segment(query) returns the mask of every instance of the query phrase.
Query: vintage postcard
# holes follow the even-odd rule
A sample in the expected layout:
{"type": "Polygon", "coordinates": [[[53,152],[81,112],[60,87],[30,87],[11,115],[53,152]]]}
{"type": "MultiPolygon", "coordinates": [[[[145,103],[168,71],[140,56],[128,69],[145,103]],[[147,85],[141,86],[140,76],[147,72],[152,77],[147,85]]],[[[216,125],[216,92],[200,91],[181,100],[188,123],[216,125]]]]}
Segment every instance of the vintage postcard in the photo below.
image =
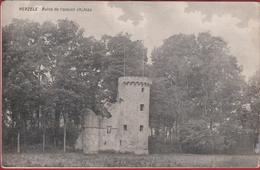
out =
{"type": "Polygon", "coordinates": [[[1,22],[2,42],[2,167],[8,167],[259,167],[260,148],[260,2],[218,2],[124,1],[4,1],[1,5],[2,18],[1,22]]]}

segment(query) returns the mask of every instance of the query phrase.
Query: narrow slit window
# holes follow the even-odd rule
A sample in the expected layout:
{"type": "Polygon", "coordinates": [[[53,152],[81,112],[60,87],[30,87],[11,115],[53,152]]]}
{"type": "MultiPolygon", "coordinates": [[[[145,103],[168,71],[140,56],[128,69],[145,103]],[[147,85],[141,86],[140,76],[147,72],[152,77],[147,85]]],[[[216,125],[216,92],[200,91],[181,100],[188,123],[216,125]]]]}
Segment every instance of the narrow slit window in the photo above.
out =
{"type": "Polygon", "coordinates": [[[143,125],[140,125],[140,131],[143,131],[143,125]]]}
{"type": "Polygon", "coordinates": [[[144,109],[144,104],[140,104],[140,111],[143,111],[144,109]]]}
{"type": "Polygon", "coordinates": [[[141,90],[141,92],[144,92],[144,87],[142,87],[141,90]]]}
{"type": "Polygon", "coordinates": [[[122,140],[120,140],[120,147],[122,144],[122,140]]]}
{"type": "Polygon", "coordinates": [[[111,126],[107,126],[107,134],[110,134],[111,133],[111,129],[112,127],[111,126]]]}
{"type": "Polygon", "coordinates": [[[124,125],[123,127],[126,132],[127,130],[127,125],[124,125]]]}

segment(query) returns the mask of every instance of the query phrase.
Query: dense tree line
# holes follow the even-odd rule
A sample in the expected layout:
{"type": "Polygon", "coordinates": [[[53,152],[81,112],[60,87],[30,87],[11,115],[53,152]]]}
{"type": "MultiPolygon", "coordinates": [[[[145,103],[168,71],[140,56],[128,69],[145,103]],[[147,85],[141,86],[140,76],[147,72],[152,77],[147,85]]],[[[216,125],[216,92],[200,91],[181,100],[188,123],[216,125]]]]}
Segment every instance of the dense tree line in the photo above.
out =
{"type": "Polygon", "coordinates": [[[174,151],[182,152],[205,153],[219,153],[236,151],[241,152],[241,147],[245,147],[247,151],[254,152],[254,144],[253,140],[257,142],[259,118],[259,112],[257,102],[259,99],[259,83],[257,84],[259,77],[255,77],[247,83],[241,73],[243,68],[238,65],[236,58],[230,54],[227,44],[221,38],[212,36],[208,32],[196,35],[186,35],[180,34],[169,37],[159,48],[154,49],[152,54],[153,64],[153,81],[151,107],[151,126],[154,131],[154,140],[158,140],[157,143],[166,146],[166,150],[169,151],[172,145],[174,151]]]}
{"type": "Polygon", "coordinates": [[[72,145],[75,140],[81,122],[82,114],[90,109],[96,113],[107,117],[108,115],[103,105],[106,101],[114,102],[116,99],[117,79],[125,74],[128,75],[141,75],[143,59],[143,55],[146,50],[140,41],[134,41],[130,40],[130,35],[121,33],[114,37],[105,35],[99,41],[92,37],[83,36],[84,31],[74,22],[67,20],[60,20],[56,23],[46,22],[42,24],[26,20],[15,20],[11,23],[3,28],[3,85],[4,137],[6,145],[17,143],[17,152],[20,152],[20,144],[23,136],[23,143],[27,145],[33,141],[37,142],[42,141],[42,148],[44,152],[47,134],[50,141],[55,146],[63,144],[64,151],[66,151],[66,139],[70,139],[68,144],[72,145]],[[61,125],[64,131],[61,131],[61,125]]]}
{"type": "Polygon", "coordinates": [[[212,36],[208,33],[201,33],[196,36],[180,34],[172,36],[165,40],[161,46],[152,50],[152,64],[147,63],[147,50],[141,41],[133,41],[128,33],[120,33],[114,36],[104,35],[99,40],[94,37],[85,35],[84,30],[75,22],[66,19],[59,20],[55,23],[49,22],[39,23],[27,20],[15,20],[10,24],[3,27],[3,135],[4,149],[16,148],[17,152],[24,151],[26,147],[40,144],[43,152],[49,147],[56,148],[62,147],[64,151],[73,146],[81,126],[82,115],[87,113],[89,109],[102,116],[111,116],[104,107],[104,102],[115,102],[117,98],[117,85],[118,77],[125,76],[143,76],[145,69],[145,76],[149,76],[153,81],[151,89],[150,119],[151,133],[150,141],[154,152],[163,152],[161,145],[167,147],[169,151],[205,153],[221,152],[234,149],[243,134],[254,138],[256,144],[259,131],[259,117],[260,107],[259,88],[260,78],[256,75],[247,82],[242,76],[242,68],[238,64],[235,57],[230,54],[226,43],[221,38],[212,36]]]}

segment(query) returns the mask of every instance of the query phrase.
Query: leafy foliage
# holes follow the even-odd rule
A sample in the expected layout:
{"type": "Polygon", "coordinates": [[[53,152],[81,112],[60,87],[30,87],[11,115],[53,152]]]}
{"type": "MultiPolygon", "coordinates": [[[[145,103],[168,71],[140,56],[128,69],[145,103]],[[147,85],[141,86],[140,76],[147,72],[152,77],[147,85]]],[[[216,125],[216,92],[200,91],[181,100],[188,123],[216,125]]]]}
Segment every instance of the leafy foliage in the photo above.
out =
{"type": "Polygon", "coordinates": [[[163,45],[155,49],[152,54],[153,66],[154,84],[152,88],[151,99],[151,116],[152,127],[162,129],[171,129],[169,130],[163,130],[166,137],[171,141],[179,141],[182,147],[183,151],[194,152],[203,152],[207,153],[215,151],[215,145],[220,146],[218,149],[224,151],[229,145],[224,145],[224,139],[229,139],[229,144],[236,140],[237,136],[226,131],[238,129],[241,125],[230,121],[234,125],[221,129],[227,120],[236,120],[241,113],[241,105],[243,98],[243,90],[246,85],[241,74],[241,68],[234,57],[230,55],[226,44],[221,38],[212,36],[208,33],[200,33],[197,37],[193,35],[178,34],[170,37],[164,41],[163,45]],[[223,142],[217,142],[215,138],[221,138],[223,142]],[[166,119],[158,119],[158,117],[166,117],[166,119]]]}
{"type": "MultiPolygon", "coordinates": [[[[42,141],[43,148],[47,136],[46,142],[59,146],[63,143],[65,149],[66,143],[72,146],[76,139],[77,133],[81,125],[82,114],[85,110],[90,109],[100,116],[111,117],[104,107],[104,103],[117,101],[117,88],[118,78],[122,76],[148,76],[154,81],[151,90],[150,113],[151,139],[150,146],[156,146],[152,149],[174,147],[169,152],[220,153],[234,150],[235,146],[239,144],[243,135],[253,136],[256,144],[259,133],[259,114],[260,110],[259,87],[259,78],[258,73],[247,82],[246,82],[241,74],[242,68],[238,64],[235,57],[230,54],[227,43],[220,38],[213,36],[206,32],[194,35],[177,34],[165,39],[161,46],[154,49],[151,56],[153,64],[147,64],[147,50],[140,40],[131,41],[131,35],[124,33],[120,33],[114,36],[104,35],[99,41],[93,37],[87,37],[77,23],[64,19],[55,23],[49,22],[39,23],[26,20],[15,20],[3,28],[3,115],[4,143],[14,146],[18,137],[36,139],[35,143],[42,141]]],[[[158,152],[164,152],[159,149],[158,152]]]]}

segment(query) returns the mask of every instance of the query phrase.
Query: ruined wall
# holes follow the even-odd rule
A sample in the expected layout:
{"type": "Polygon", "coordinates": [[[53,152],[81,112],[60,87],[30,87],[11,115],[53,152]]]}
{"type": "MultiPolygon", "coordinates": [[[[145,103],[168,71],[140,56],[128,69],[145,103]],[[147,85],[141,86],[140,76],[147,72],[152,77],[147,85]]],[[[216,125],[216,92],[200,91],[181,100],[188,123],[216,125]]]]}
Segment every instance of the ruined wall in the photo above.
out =
{"type": "Polygon", "coordinates": [[[100,141],[99,147],[100,151],[111,151],[118,152],[119,150],[119,138],[118,129],[120,121],[119,116],[120,118],[120,103],[113,103],[108,109],[108,110],[111,114],[111,117],[109,118],[103,117],[101,122],[100,137],[99,135],[100,141]]]}
{"type": "Polygon", "coordinates": [[[93,111],[89,111],[84,117],[84,125],[82,133],[82,142],[83,140],[82,148],[84,153],[97,153],[99,150],[99,138],[100,130],[101,117],[96,115],[93,111]]]}

